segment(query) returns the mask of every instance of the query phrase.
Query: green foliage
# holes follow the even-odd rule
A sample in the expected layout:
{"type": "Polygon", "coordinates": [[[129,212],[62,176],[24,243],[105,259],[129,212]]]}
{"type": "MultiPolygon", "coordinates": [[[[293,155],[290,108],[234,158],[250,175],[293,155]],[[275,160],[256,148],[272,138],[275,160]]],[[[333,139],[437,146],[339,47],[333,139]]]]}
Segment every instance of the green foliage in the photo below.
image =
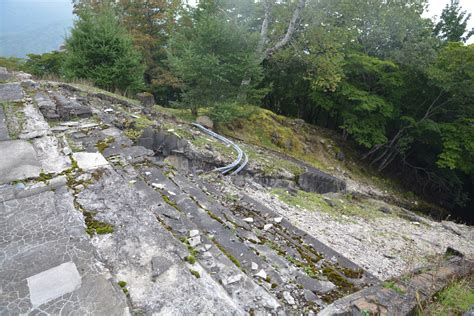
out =
{"type": "Polygon", "coordinates": [[[108,6],[104,5],[96,11],[86,9],[79,11],[79,18],[75,23],[70,36],[66,41],[67,52],[64,63],[64,73],[67,78],[81,78],[90,80],[99,87],[113,91],[117,89],[126,92],[135,92],[143,87],[143,76],[144,68],[141,62],[140,54],[134,49],[131,38],[124,28],[120,26],[112,9],[108,6]]]}
{"type": "Polygon", "coordinates": [[[436,25],[434,29],[434,33],[440,38],[444,41],[449,42],[459,42],[461,41],[466,42],[474,33],[474,28],[467,32],[467,26],[469,19],[470,21],[471,14],[464,10],[463,11],[459,4],[459,0],[451,0],[449,4],[446,5],[441,14],[439,22],[436,25]]]}
{"type": "Polygon", "coordinates": [[[461,315],[468,311],[474,304],[474,283],[472,277],[454,282],[437,294],[436,295],[433,301],[423,308],[423,311],[418,311],[417,315],[434,315],[438,316],[445,315],[461,315]]]}
{"type": "Polygon", "coordinates": [[[41,54],[28,54],[28,57],[23,67],[24,71],[32,74],[38,77],[43,77],[52,75],[56,76],[60,76],[62,68],[64,61],[65,53],[63,52],[53,51],[53,52],[41,54]]]}
{"type": "Polygon", "coordinates": [[[22,70],[23,64],[24,64],[24,60],[20,58],[12,57],[4,57],[0,56],[0,67],[4,67],[11,71],[17,71],[22,70]]]}
{"type": "Polygon", "coordinates": [[[250,106],[241,105],[234,103],[225,102],[223,103],[219,103],[213,106],[209,114],[210,118],[218,125],[227,125],[231,123],[237,119],[247,119],[251,116],[254,111],[254,107],[250,106]]]}
{"type": "Polygon", "coordinates": [[[213,105],[219,103],[237,101],[240,86],[244,79],[250,80],[248,91],[251,99],[256,93],[256,85],[261,81],[261,71],[258,56],[254,53],[257,39],[254,33],[250,33],[245,27],[227,19],[225,15],[215,6],[202,2],[191,16],[191,25],[183,25],[172,36],[169,42],[168,61],[172,70],[176,73],[183,83],[182,92],[183,103],[195,110],[198,105],[213,105]]]}
{"type": "Polygon", "coordinates": [[[387,281],[383,283],[383,287],[389,289],[393,290],[394,291],[398,294],[400,295],[404,295],[405,293],[405,291],[397,285],[395,281],[387,281]]]}

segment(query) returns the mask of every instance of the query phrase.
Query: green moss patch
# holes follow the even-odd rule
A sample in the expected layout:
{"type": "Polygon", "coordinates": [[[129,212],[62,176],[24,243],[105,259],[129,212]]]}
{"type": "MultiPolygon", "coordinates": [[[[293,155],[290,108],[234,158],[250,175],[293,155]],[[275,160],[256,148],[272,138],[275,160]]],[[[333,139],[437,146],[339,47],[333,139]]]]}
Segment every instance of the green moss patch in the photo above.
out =
{"type": "Polygon", "coordinates": [[[371,219],[392,215],[378,211],[378,207],[376,205],[372,205],[368,200],[356,199],[350,195],[344,195],[340,194],[334,197],[328,198],[325,199],[325,195],[310,192],[298,191],[294,194],[290,194],[287,190],[279,188],[273,188],[271,193],[276,195],[280,200],[289,205],[309,211],[315,211],[324,212],[330,215],[336,219],[341,220],[341,215],[353,216],[367,219],[371,219]]]}
{"type": "Polygon", "coordinates": [[[82,211],[85,219],[86,227],[86,231],[88,235],[92,237],[95,234],[109,234],[114,232],[114,228],[113,225],[105,223],[95,219],[94,217],[95,213],[86,211],[82,211]]]}

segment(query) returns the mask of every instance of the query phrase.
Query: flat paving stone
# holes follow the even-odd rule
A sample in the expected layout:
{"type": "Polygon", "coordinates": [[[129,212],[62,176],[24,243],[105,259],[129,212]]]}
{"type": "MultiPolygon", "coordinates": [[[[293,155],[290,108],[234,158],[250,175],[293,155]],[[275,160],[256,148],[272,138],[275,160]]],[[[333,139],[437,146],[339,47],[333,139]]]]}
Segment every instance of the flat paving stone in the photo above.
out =
{"type": "Polygon", "coordinates": [[[33,147],[29,142],[22,140],[8,140],[0,142],[0,184],[4,184],[16,180],[20,180],[32,177],[36,177],[40,175],[41,169],[36,153],[33,147]]]}
{"type": "Polygon", "coordinates": [[[7,126],[6,119],[2,106],[0,106],[0,141],[7,140],[10,138],[7,126]]]}
{"type": "Polygon", "coordinates": [[[30,294],[30,298],[33,308],[40,306],[64,295],[73,292],[81,286],[81,277],[74,262],[67,262],[27,278],[27,282],[30,294]]]}
{"type": "Polygon", "coordinates": [[[0,84],[0,101],[12,101],[14,102],[19,101],[23,98],[24,94],[23,90],[20,84],[18,83],[7,83],[5,84],[0,84]]]}
{"type": "Polygon", "coordinates": [[[106,159],[105,159],[101,153],[77,152],[78,153],[73,153],[73,158],[77,163],[79,167],[80,168],[84,170],[91,170],[99,168],[108,166],[109,165],[106,159]]]}
{"type": "Polygon", "coordinates": [[[125,295],[119,287],[113,285],[109,275],[98,262],[92,245],[86,234],[82,214],[74,207],[73,196],[63,185],[54,191],[48,191],[26,197],[0,202],[0,315],[38,315],[125,315],[129,314],[125,295]]]}

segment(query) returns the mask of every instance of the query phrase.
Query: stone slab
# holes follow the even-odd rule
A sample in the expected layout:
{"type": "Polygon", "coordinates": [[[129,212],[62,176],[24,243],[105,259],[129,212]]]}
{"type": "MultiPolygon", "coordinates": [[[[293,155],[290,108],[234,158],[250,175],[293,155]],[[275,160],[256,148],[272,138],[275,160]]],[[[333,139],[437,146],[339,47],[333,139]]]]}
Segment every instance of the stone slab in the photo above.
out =
{"type": "Polygon", "coordinates": [[[79,167],[80,168],[84,170],[91,170],[99,168],[108,166],[109,165],[107,161],[101,153],[77,152],[78,153],[73,153],[73,158],[77,163],[79,167]]]}
{"type": "Polygon", "coordinates": [[[4,84],[0,84],[0,102],[3,101],[12,101],[14,102],[19,101],[23,98],[24,94],[23,90],[20,84],[16,83],[8,83],[4,84]]]}
{"type": "Polygon", "coordinates": [[[10,138],[7,126],[6,119],[5,115],[3,111],[3,107],[1,105],[0,108],[0,141],[4,140],[8,140],[10,138]]]}
{"type": "Polygon", "coordinates": [[[73,196],[66,187],[62,186],[53,191],[47,191],[37,194],[0,203],[0,315],[129,315],[125,296],[119,287],[113,285],[109,275],[96,260],[94,250],[85,231],[84,222],[81,212],[74,207],[73,196]]]}
{"type": "Polygon", "coordinates": [[[72,262],[67,262],[27,278],[27,282],[30,294],[30,299],[33,307],[35,308],[40,306],[64,295],[73,292],[81,286],[81,277],[74,263],[72,262]]]}
{"type": "Polygon", "coordinates": [[[29,142],[22,140],[8,140],[0,142],[0,184],[4,184],[16,180],[20,180],[39,176],[41,169],[36,153],[33,147],[29,142]]]}

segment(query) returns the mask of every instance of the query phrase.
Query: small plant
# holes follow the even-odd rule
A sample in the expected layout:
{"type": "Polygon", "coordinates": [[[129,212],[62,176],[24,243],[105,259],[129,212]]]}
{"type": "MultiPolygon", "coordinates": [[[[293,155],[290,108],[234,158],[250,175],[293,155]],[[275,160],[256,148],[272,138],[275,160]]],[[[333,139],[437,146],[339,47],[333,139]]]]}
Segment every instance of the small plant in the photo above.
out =
{"type": "Polygon", "coordinates": [[[128,289],[126,288],[127,284],[127,282],[123,281],[119,281],[118,284],[121,288],[124,293],[124,294],[128,295],[129,293],[128,289]]]}
{"type": "Polygon", "coordinates": [[[141,136],[142,132],[134,129],[127,129],[123,131],[125,135],[126,136],[131,140],[135,142],[140,136],[141,136]]]}
{"type": "Polygon", "coordinates": [[[190,272],[194,277],[199,278],[200,278],[200,273],[198,271],[191,269],[190,268],[190,272]]]}
{"type": "Polygon", "coordinates": [[[386,288],[390,289],[394,291],[398,294],[401,295],[405,294],[405,291],[399,287],[397,286],[395,281],[387,281],[383,283],[383,287],[386,288]]]}
{"type": "Polygon", "coordinates": [[[189,263],[192,264],[194,264],[196,262],[196,258],[192,255],[188,255],[184,260],[189,263]]]}

